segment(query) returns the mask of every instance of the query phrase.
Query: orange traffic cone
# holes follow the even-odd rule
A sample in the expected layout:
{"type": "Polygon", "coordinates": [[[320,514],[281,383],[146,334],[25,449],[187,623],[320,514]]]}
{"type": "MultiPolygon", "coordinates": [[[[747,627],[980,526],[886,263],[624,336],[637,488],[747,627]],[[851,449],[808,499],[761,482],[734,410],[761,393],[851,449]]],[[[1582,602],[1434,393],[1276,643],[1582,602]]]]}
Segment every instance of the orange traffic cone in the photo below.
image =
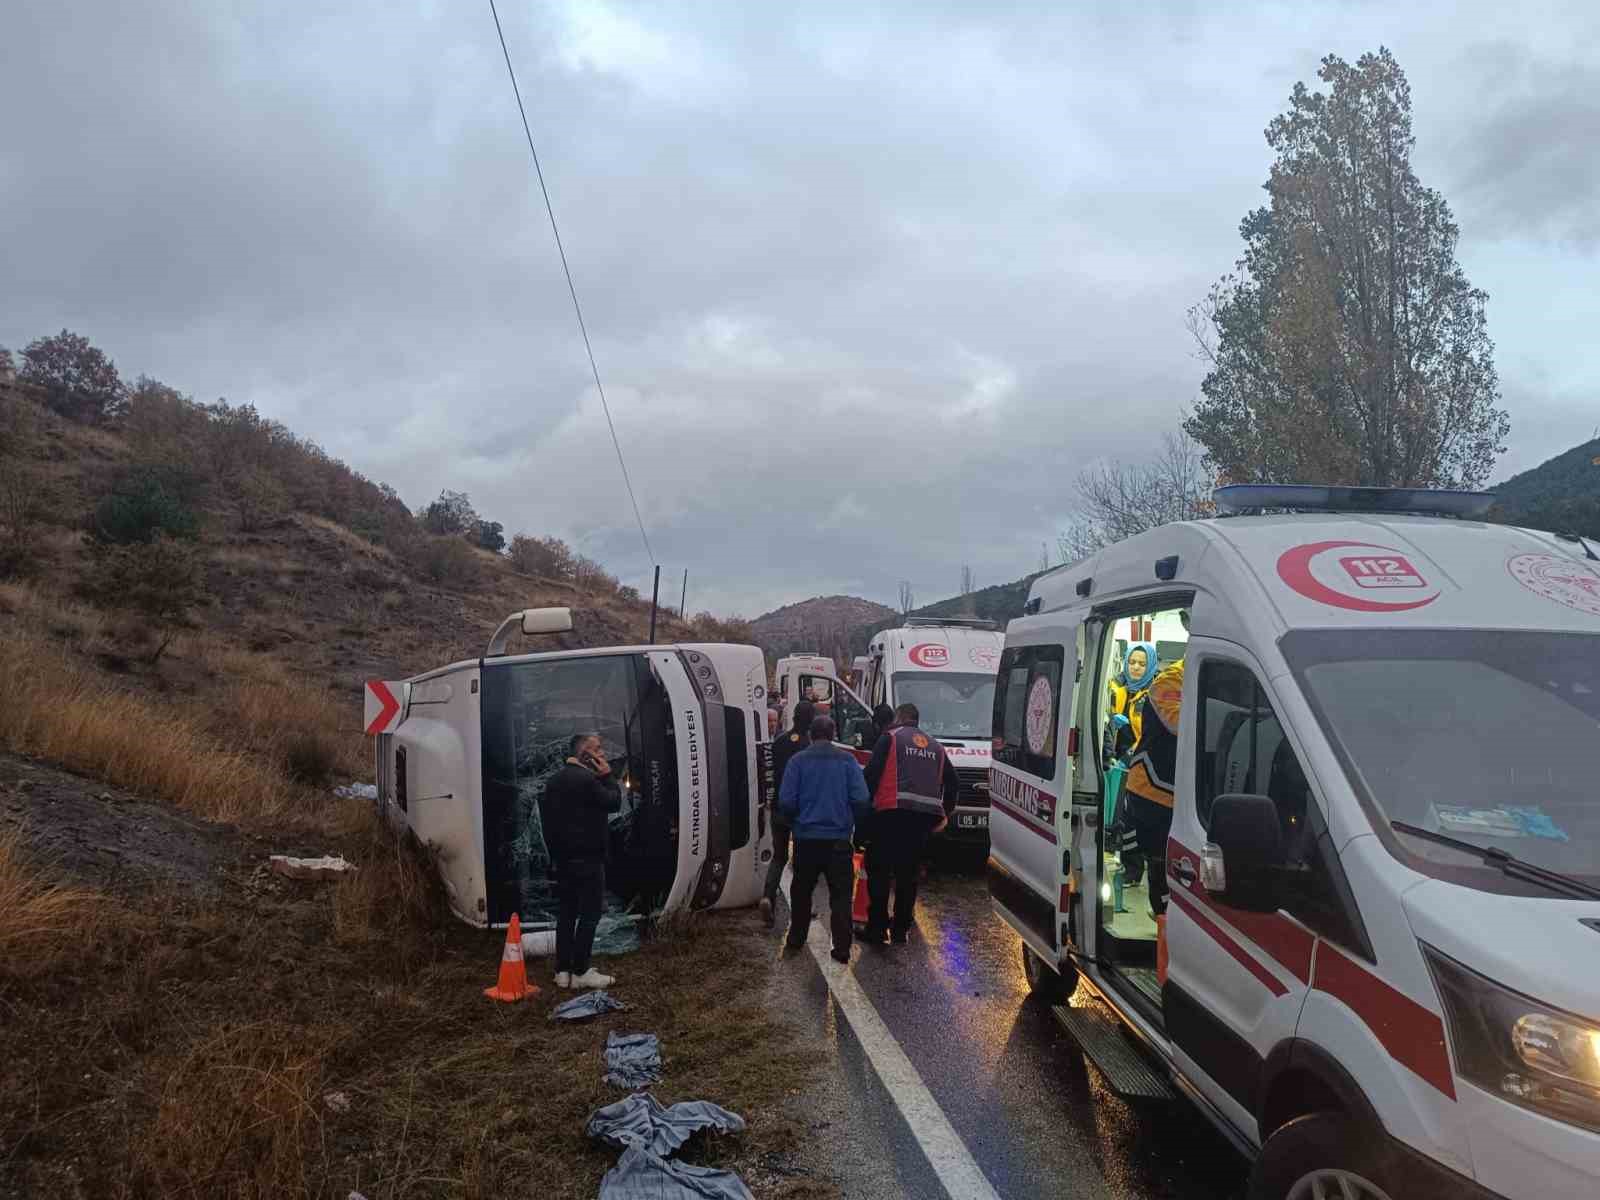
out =
{"type": "Polygon", "coordinates": [[[852,909],[852,923],[859,926],[865,926],[869,919],[869,893],[864,865],[864,853],[856,852],[853,856],[853,862],[855,879],[852,909]]]}
{"type": "Polygon", "coordinates": [[[500,966],[497,985],[486,989],[484,994],[491,999],[506,1002],[520,1001],[538,993],[539,989],[528,981],[523,954],[519,914],[513,914],[510,920],[500,966]]]}

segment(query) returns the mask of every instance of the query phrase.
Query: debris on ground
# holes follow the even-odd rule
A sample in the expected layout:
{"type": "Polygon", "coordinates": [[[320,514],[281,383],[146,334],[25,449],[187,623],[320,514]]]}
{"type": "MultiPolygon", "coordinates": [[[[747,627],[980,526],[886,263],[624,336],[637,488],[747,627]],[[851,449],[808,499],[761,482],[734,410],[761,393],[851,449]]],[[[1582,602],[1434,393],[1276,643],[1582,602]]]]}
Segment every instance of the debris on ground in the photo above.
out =
{"type": "Polygon", "coordinates": [[[617,1164],[602,1178],[599,1194],[601,1200],[752,1200],[752,1193],[738,1176],[729,1171],[691,1165],[663,1158],[640,1146],[632,1146],[625,1151],[617,1164]]]}
{"type": "Polygon", "coordinates": [[[662,1069],[658,1037],[653,1033],[621,1034],[612,1031],[608,1036],[604,1054],[607,1070],[604,1080],[614,1086],[629,1089],[641,1088],[659,1081],[662,1069]]]}
{"type": "Polygon", "coordinates": [[[627,1006],[603,990],[596,990],[566,1001],[553,1010],[548,1019],[566,1021],[581,1021],[612,1012],[625,1010],[627,1006]]]}
{"type": "Polygon", "coordinates": [[[337,1114],[347,1113],[351,1107],[351,1100],[347,1092],[337,1091],[325,1094],[323,1098],[325,1104],[330,1111],[337,1114]]]}
{"type": "Polygon", "coordinates": [[[269,859],[269,866],[274,873],[291,878],[305,880],[320,880],[337,878],[358,868],[340,855],[317,858],[299,858],[283,855],[272,855],[269,859]]]}
{"type": "Polygon", "coordinates": [[[747,1124],[742,1117],[708,1101],[684,1101],[665,1108],[649,1092],[640,1092],[595,1111],[587,1122],[586,1131],[589,1136],[620,1149],[639,1146],[665,1158],[684,1145],[694,1133],[708,1129],[724,1133],[744,1132],[747,1124]]]}
{"type": "Polygon", "coordinates": [[[338,786],[333,789],[333,794],[337,797],[344,799],[356,799],[370,801],[376,801],[378,797],[378,791],[375,784],[353,783],[348,785],[338,786]]]}

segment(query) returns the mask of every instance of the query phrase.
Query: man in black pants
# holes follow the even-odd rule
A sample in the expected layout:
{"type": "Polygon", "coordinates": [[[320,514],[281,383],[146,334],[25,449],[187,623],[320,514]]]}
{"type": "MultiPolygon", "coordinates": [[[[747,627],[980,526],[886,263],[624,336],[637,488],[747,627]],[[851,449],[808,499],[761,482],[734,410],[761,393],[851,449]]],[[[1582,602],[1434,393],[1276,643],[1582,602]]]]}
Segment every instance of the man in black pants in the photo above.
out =
{"type": "MultiPolygon", "coordinates": [[[[772,754],[773,788],[780,795],[784,772],[790,760],[810,744],[810,727],[815,715],[814,706],[808,701],[801,701],[795,706],[793,727],[774,742],[772,754]]],[[[781,884],[781,877],[789,856],[791,829],[776,805],[771,815],[773,834],[773,855],[765,881],[764,893],[759,906],[762,917],[769,927],[775,924],[775,904],[781,884]]]]}
{"type": "Polygon", "coordinates": [[[882,945],[890,936],[889,896],[892,887],[895,901],[892,930],[894,943],[905,943],[914,918],[921,854],[929,835],[945,828],[957,802],[959,784],[955,769],[941,743],[918,728],[920,714],[915,704],[902,704],[894,713],[895,724],[878,739],[864,776],[872,797],[873,811],[865,827],[867,846],[865,861],[870,902],[868,923],[863,935],[868,945],[882,945]]]}
{"type": "Polygon", "coordinates": [[[559,901],[556,935],[556,985],[565,988],[603,988],[615,983],[614,978],[593,970],[590,961],[596,929],[603,909],[609,815],[621,809],[620,791],[602,751],[598,735],[587,733],[572,737],[565,765],[548,783],[539,805],[546,844],[551,856],[559,901]]]}
{"type": "Polygon", "coordinates": [[[865,817],[869,810],[868,793],[860,766],[849,752],[834,744],[835,724],[829,716],[816,716],[810,726],[811,744],[788,761],[779,800],[780,812],[793,829],[794,863],[790,902],[790,922],[786,942],[788,951],[797,951],[805,944],[812,912],[812,895],[819,876],[824,876],[828,883],[833,960],[848,964],[852,939],[851,896],[853,882],[852,835],[857,820],[865,817]]]}

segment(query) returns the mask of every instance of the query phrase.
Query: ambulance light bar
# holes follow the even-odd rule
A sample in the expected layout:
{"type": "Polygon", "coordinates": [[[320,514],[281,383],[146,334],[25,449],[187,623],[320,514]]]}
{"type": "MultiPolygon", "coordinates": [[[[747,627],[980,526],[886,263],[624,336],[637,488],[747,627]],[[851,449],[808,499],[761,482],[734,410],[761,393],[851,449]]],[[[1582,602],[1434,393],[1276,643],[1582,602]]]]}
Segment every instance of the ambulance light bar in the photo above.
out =
{"type": "Polygon", "coordinates": [[[1476,518],[1485,516],[1496,500],[1494,493],[1453,490],[1305,485],[1230,485],[1215,489],[1213,496],[1219,515],[1232,515],[1278,509],[1331,512],[1424,514],[1462,518],[1476,518]]]}

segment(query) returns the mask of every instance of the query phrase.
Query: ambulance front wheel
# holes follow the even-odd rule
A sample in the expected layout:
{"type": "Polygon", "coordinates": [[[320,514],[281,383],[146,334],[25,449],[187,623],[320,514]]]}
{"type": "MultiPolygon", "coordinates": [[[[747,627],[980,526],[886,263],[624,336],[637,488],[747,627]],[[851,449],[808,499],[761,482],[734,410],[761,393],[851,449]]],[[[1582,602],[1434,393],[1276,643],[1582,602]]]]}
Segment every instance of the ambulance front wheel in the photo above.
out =
{"type": "Polygon", "coordinates": [[[1349,1200],[1393,1200],[1405,1194],[1395,1186],[1393,1165],[1384,1153],[1385,1139],[1340,1112],[1322,1112],[1302,1116],[1286,1123],[1268,1138],[1251,1174],[1249,1200],[1318,1200],[1322,1197],[1340,1197],[1349,1200]]]}
{"type": "Polygon", "coordinates": [[[1027,943],[1022,944],[1023,970],[1032,996],[1049,1006],[1063,1003],[1076,989],[1078,977],[1077,969],[1069,962],[1062,963],[1059,970],[1046,963],[1027,943]]]}

